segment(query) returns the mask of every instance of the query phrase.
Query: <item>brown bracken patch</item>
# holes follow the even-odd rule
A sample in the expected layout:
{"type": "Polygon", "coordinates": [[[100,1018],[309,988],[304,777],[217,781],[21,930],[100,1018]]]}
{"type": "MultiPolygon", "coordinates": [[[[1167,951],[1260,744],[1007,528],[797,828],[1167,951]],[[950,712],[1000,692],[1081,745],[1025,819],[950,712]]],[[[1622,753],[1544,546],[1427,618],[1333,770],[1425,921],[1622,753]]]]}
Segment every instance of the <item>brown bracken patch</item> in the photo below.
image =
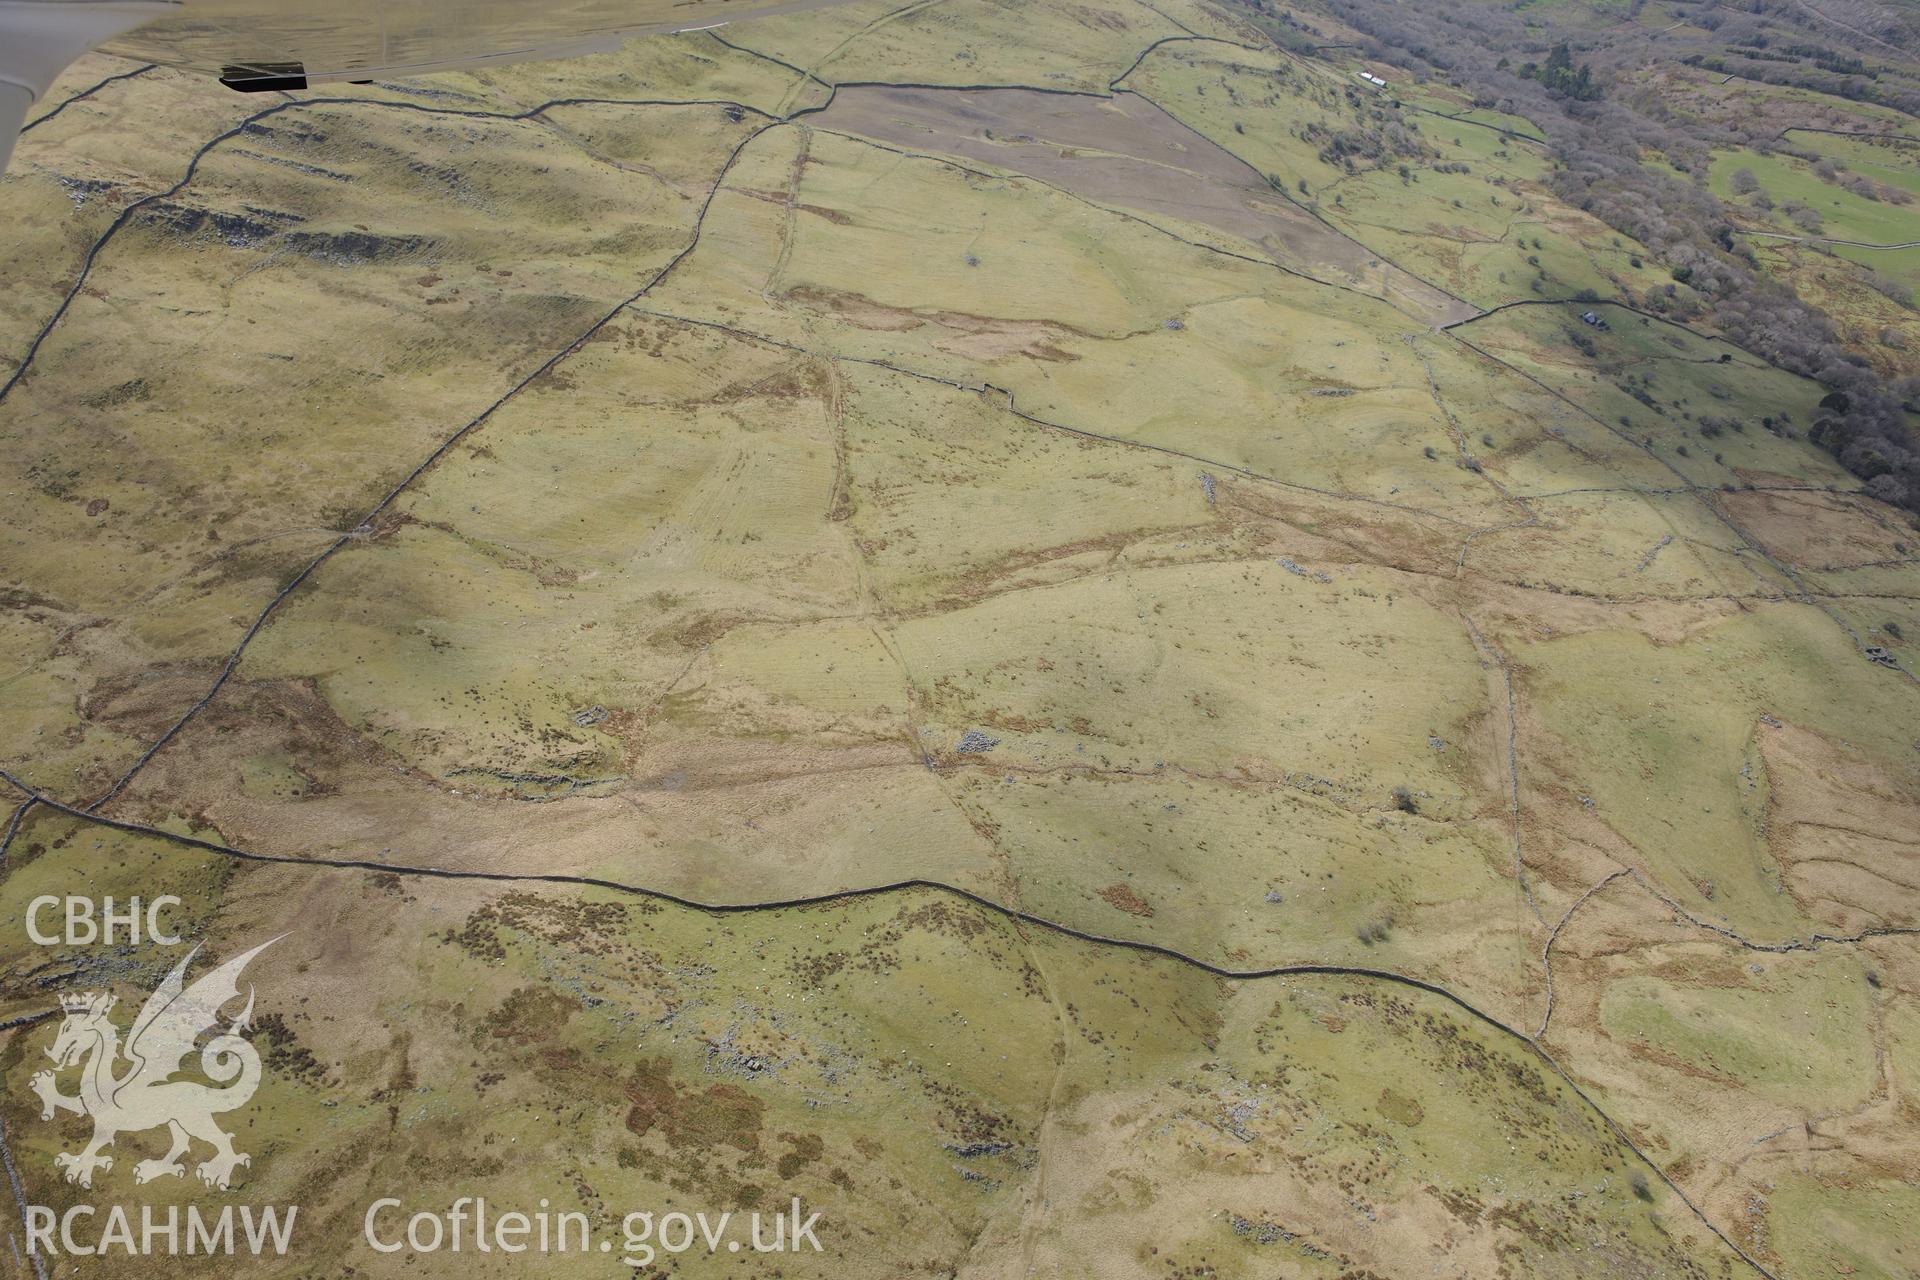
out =
{"type": "Polygon", "coordinates": [[[1154,915],[1153,908],[1124,883],[1116,883],[1099,891],[1099,896],[1110,905],[1129,914],[1142,917],[1150,917],[1154,915]]]}
{"type": "Polygon", "coordinates": [[[764,1104],[733,1083],[717,1083],[698,1093],[684,1089],[673,1079],[670,1061],[664,1058],[650,1058],[637,1064],[624,1089],[631,1104],[625,1123],[630,1132],[642,1135],[657,1127],[674,1147],[712,1147],[726,1144],[744,1151],[758,1150],[764,1104]]]}

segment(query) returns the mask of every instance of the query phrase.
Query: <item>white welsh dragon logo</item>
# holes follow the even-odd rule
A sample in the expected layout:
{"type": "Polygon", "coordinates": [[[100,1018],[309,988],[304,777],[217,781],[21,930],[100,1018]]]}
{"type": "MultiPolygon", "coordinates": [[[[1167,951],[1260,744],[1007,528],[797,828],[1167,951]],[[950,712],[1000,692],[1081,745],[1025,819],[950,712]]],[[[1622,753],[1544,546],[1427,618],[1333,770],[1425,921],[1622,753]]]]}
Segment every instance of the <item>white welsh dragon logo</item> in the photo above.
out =
{"type": "Polygon", "coordinates": [[[276,938],[232,959],[186,988],[183,976],[198,947],[177,964],[142,1006],[122,1049],[119,1030],[107,1017],[117,1001],[105,993],[61,998],[65,1016],[49,1054],[56,1070],[38,1072],[29,1083],[41,1100],[43,1120],[62,1110],[92,1117],[93,1138],[79,1155],[63,1152],[54,1158],[68,1181],[90,1188],[95,1169],[111,1170],[113,1159],[101,1153],[119,1134],[167,1126],[172,1144],[164,1158],[141,1160],[134,1168],[136,1183],[185,1174],[181,1160],[195,1138],[213,1146],[215,1155],[197,1166],[198,1177],[210,1186],[227,1189],[235,1168],[250,1164],[250,1157],[234,1150],[230,1136],[215,1123],[213,1116],[244,1106],[261,1081],[260,1055],[241,1033],[249,1027],[254,1002],[250,988],[245,1011],[199,1049],[199,1069],[222,1088],[176,1077],[202,1033],[219,1030],[220,1009],[239,996],[240,972],[276,938]],[[59,1094],[55,1073],[83,1061],[77,1098],[59,1094]],[[123,1074],[117,1070],[122,1056],[130,1065],[123,1074]]]}

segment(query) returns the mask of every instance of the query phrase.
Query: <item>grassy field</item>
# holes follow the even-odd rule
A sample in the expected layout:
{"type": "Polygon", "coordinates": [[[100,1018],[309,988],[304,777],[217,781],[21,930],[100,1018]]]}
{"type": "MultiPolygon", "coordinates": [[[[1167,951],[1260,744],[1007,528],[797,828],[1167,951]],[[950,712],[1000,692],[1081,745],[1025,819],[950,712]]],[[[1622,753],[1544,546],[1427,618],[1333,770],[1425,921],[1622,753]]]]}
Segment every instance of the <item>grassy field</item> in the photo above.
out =
{"type": "Polygon", "coordinates": [[[1890,372],[1905,374],[1916,369],[1920,316],[1913,308],[1913,291],[1920,286],[1920,248],[1874,247],[1911,245],[1920,240],[1920,207],[1911,203],[1916,185],[1910,156],[1920,153],[1920,142],[1871,141],[1793,129],[1783,144],[1805,154],[1765,154],[1744,150],[1716,152],[1710,172],[1710,186],[1753,231],[1748,240],[1764,266],[1834,316],[1850,341],[1890,372]],[[1748,172],[1759,185],[1759,193],[1747,194],[1734,190],[1733,174],[1748,172]],[[1863,180],[1880,194],[1872,198],[1840,184],[1863,180]],[[1828,162],[1839,166],[1830,178],[1823,178],[1815,167],[1828,162]],[[1760,192],[1773,206],[1762,207],[1760,192]]]}
{"type": "MultiPolygon", "coordinates": [[[[1794,156],[1740,150],[1716,153],[1710,172],[1710,188],[1723,199],[1738,204],[1731,174],[1743,169],[1750,171],[1778,206],[1792,200],[1818,211],[1823,225],[1817,234],[1831,238],[1853,240],[1874,244],[1904,243],[1916,239],[1916,213],[1912,207],[1865,197],[1820,177],[1809,163],[1794,156]]],[[[1914,181],[1909,177],[1889,184],[1905,188],[1914,181]]],[[[1862,171],[1862,176],[1873,176],[1872,171],[1862,171]]]]}
{"type": "Polygon", "coordinates": [[[1467,342],[1535,378],[1589,420],[1689,484],[1713,486],[1787,482],[1853,489],[1857,485],[1832,458],[1802,438],[1818,416],[1819,385],[1772,368],[1727,343],[1708,339],[1666,322],[1605,305],[1594,312],[1610,325],[1604,332],[1579,320],[1583,305],[1515,308],[1462,330],[1467,342]]]}
{"type": "MultiPolygon", "coordinates": [[[[1666,892],[1692,910],[1755,936],[1805,930],[1807,916],[1847,933],[1864,917],[1905,924],[1918,906],[1907,890],[1856,898],[1861,882],[1840,866],[1800,866],[1809,848],[1784,823],[1773,787],[1808,763],[1767,757],[1777,743],[1765,718],[1789,721],[1826,740],[1822,748],[1852,759],[1896,794],[1909,794],[1917,771],[1911,739],[1901,719],[1873,709],[1908,705],[1911,693],[1896,680],[1873,680],[1873,669],[1828,618],[1803,605],[1780,604],[1739,617],[1675,619],[1690,632],[1682,642],[1657,643],[1633,632],[1597,631],[1566,635],[1531,647],[1518,656],[1530,671],[1541,727],[1570,748],[1552,769],[1634,847],[1666,892]],[[1831,687],[1823,673],[1857,664],[1863,676],[1846,695],[1831,687]]],[[[1897,851],[1847,840],[1848,861],[1892,870],[1883,860],[1897,851]]],[[[1830,821],[1811,808],[1792,817],[1811,826],[1830,821]]],[[[1820,807],[1822,789],[1802,789],[1798,802],[1820,807]]],[[[1829,801],[1846,790],[1836,780],[1829,801]]]]}
{"type": "Polygon", "coordinates": [[[1542,184],[1548,165],[1535,144],[1499,132],[1500,128],[1530,134],[1530,126],[1515,117],[1469,111],[1470,104],[1435,88],[1396,84],[1379,93],[1356,84],[1351,70],[1341,71],[1282,55],[1193,43],[1162,46],[1128,77],[1126,86],[1154,101],[1215,142],[1272,176],[1275,183],[1370,251],[1469,301],[1485,306],[1526,296],[1565,297],[1583,291],[1632,297],[1665,280],[1640,249],[1576,210],[1551,199],[1542,184]]]}
{"type": "Polygon", "coordinates": [[[1188,0],[1155,6],[1136,0],[1105,0],[1034,7],[1005,0],[980,0],[961,6],[925,2],[902,6],[889,0],[860,0],[823,22],[808,14],[759,22],[737,36],[741,46],[799,67],[827,83],[917,83],[941,85],[1024,85],[1059,91],[1102,92],[1154,41],[1183,36],[1196,29],[1212,33],[1231,31],[1235,25],[1207,5],[1188,0]]]}
{"type": "Polygon", "coordinates": [[[1698,1181],[1699,1198],[1741,1244],[1789,1274],[1901,1274],[1911,1247],[1896,1223],[1909,1189],[1885,1157],[1905,1146],[1901,1067],[1914,1048],[1905,999],[1888,994],[1908,981],[1913,960],[1901,940],[1816,952],[1761,954],[1646,916],[1632,887],[1616,882],[1597,894],[1582,917],[1560,936],[1555,962],[1563,993],[1548,1040],[1556,1053],[1579,1058],[1596,1097],[1642,1118],[1636,1140],[1686,1166],[1723,1160],[1740,1164],[1745,1176],[1713,1187],[1698,1181]]]}
{"type": "MultiPolygon", "coordinates": [[[[658,122],[647,171],[587,154],[540,123],[436,116],[370,104],[289,109],[206,156],[190,189],[145,206],[98,255],[84,286],[7,399],[10,583],[24,605],[7,616],[17,638],[4,750],[50,782],[100,784],[134,755],[104,715],[165,716],[169,690],[152,687],[152,674],[191,673],[225,656],[244,630],[247,611],[365,512],[426,453],[603,315],[686,243],[703,189],[748,129],[714,106],[648,108],[658,122]],[[479,167],[448,160],[478,146],[494,158],[479,167]],[[77,564],[65,549],[79,539],[101,551],[77,564]],[[73,634],[98,658],[75,670],[73,634]]],[[[590,130],[596,111],[580,108],[562,118],[590,130]]]]}
{"type": "MultiPolygon", "coordinates": [[[[925,1263],[1071,1268],[1093,1248],[1131,1269],[1203,1265],[1222,1276],[1269,1275],[1276,1262],[1313,1275],[1422,1261],[1472,1270],[1502,1256],[1533,1273],[1554,1274],[1576,1241],[1655,1275],[1740,1274],[1664,1187],[1634,1193],[1645,1166],[1524,1046],[1430,995],[1377,982],[1321,976],[1227,985],[1161,958],[1112,956],[1075,941],[1021,931],[935,894],[764,916],[732,923],[632,899],[541,890],[443,886],[361,872],[246,867],[154,842],[39,820],[0,903],[15,924],[28,893],[86,870],[103,885],[180,888],[218,904],[197,924],[214,958],[286,931],[250,970],[269,1075],[258,1104],[233,1123],[248,1197],[300,1204],[300,1252],[370,1271],[389,1265],[363,1244],[358,1198],[371,1187],[432,1207],[463,1195],[585,1213],[596,1237],[618,1241],[625,1211],[687,1205],[742,1214],[800,1198],[820,1215],[824,1252],[783,1255],[782,1274],[895,1274],[902,1232],[925,1263]],[[1390,1083],[1365,1064],[1402,1063],[1390,1083]]],[[[85,1123],[45,1124],[12,1094],[5,1107],[16,1160],[33,1201],[60,1209],[86,1194],[55,1179],[50,1156],[84,1137],[85,1123]]],[[[32,987],[84,983],[137,999],[155,975],[84,947],[37,955],[32,987]]],[[[416,1274],[510,1275],[515,1260],[443,1253],[419,1258],[416,1274]]],[[[213,1203],[188,1179],[149,1190],[153,1204],[213,1203]]],[[[51,1030],[13,1033],[4,1051],[10,1075],[51,1030]]],[[[731,1258],[688,1257],[690,1274],[732,1272],[731,1258]]],[[[36,1006],[16,967],[7,1011],[36,1006]]],[[[257,1275],[303,1274],[308,1262],[253,1264],[257,1275]]],[[[111,1256],[92,1264],[105,1275],[139,1270],[111,1256]]]]}
{"type": "Polygon", "coordinates": [[[1896,138],[1850,137],[1795,130],[1789,132],[1789,141],[1797,148],[1804,147],[1843,166],[1845,171],[1861,175],[1920,197],[1920,174],[1916,174],[1914,160],[1920,144],[1920,136],[1906,142],[1896,138]]]}

